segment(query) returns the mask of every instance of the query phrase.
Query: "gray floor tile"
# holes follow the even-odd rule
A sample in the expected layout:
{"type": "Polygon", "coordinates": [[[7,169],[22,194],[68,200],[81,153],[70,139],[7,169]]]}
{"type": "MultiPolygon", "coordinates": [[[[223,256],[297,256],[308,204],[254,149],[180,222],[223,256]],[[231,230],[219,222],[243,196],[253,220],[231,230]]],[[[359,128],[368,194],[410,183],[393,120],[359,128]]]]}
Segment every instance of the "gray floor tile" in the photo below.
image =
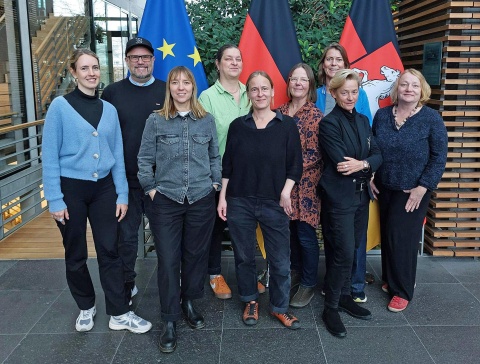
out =
{"type": "Polygon", "coordinates": [[[21,341],[25,336],[26,335],[6,335],[0,334],[0,362],[4,363],[4,361],[21,341]]]}
{"type": "Polygon", "coordinates": [[[55,301],[62,291],[45,290],[43,291],[33,291],[29,290],[23,291],[6,290],[0,292],[0,322],[0,334],[12,334],[27,333],[40,319],[55,301]]]}
{"type": "Polygon", "coordinates": [[[0,276],[1,276],[12,267],[17,263],[17,260],[0,260],[0,276]]]}
{"type": "Polygon", "coordinates": [[[431,326],[429,327],[415,327],[413,328],[420,339],[434,360],[436,364],[467,363],[472,363],[479,362],[480,348],[480,326],[473,327],[459,326],[431,326]]]}
{"type": "Polygon", "coordinates": [[[87,333],[75,333],[73,334],[31,334],[26,337],[8,358],[4,364],[25,364],[52,363],[87,364],[110,363],[125,333],[103,333],[99,334],[87,333]]]}
{"type": "MultiPolygon", "coordinates": [[[[63,291],[58,298],[45,313],[31,330],[32,333],[75,333],[75,322],[80,312],[68,289],[63,291]]],[[[105,312],[105,302],[102,291],[97,292],[95,307],[96,306],[97,313],[94,320],[94,326],[91,332],[109,332],[108,323],[110,316],[107,316],[105,312]]]]}
{"type": "Polygon", "coordinates": [[[418,364],[423,364],[434,363],[411,327],[347,327],[347,338],[341,339],[333,336],[326,331],[321,332],[320,336],[327,361],[330,364],[373,363],[391,364],[405,363],[418,364]]]}
{"type": "Polygon", "coordinates": [[[460,284],[433,284],[417,284],[414,299],[408,306],[406,310],[402,312],[405,316],[411,325],[480,325],[480,303],[467,289],[460,284]]]}
{"type": "Polygon", "coordinates": [[[279,329],[261,330],[250,329],[246,330],[225,329],[223,333],[222,347],[220,363],[226,363],[230,364],[237,363],[287,364],[296,363],[325,363],[322,347],[316,329],[308,329],[290,330],[283,328],[279,329]]]}
{"type": "Polygon", "coordinates": [[[475,296],[478,301],[480,301],[480,283],[466,283],[462,285],[471,293],[475,296]]]}
{"type": "Polygon", "coordinates": [[[142,335],[126,335],[121,346],[115,356],[113,363],[117,364],[126,363],[179,363],[183,364],[214,363],[218,363],[221,341],[221,330],[193,330],[190,328],[177,328],[177,348],[175,352],[167,354],[161,353],[158,346],[160,331],[151,331],[142,335]]]}
{"type": "Polygon", "coordinates": [[[57,259],[59,260],[26,260],[18,261],[16,264],[3,274],[0,280],[0,290],[11,289],[33,290],[52,289],[65,289],[67,286],[65,275],[65,265],[64,260],[57,259]]]}
{"type": "Polygon", "coordinates": [[[416,283],[457,283],[458,281],[441,263],[445,258],[433,257],[420,257],[417,259],[421,260],[420,264],[417,263],[417,268],[416,283]]]}
{"type": "Polygon", "coordinates": [[[440,264],[444,267],[458,280],[463,283],[480,283],[480,260],[477,259],[475,260],[471,258],[445,258],[442,260],[440,260],[440,264]]]}

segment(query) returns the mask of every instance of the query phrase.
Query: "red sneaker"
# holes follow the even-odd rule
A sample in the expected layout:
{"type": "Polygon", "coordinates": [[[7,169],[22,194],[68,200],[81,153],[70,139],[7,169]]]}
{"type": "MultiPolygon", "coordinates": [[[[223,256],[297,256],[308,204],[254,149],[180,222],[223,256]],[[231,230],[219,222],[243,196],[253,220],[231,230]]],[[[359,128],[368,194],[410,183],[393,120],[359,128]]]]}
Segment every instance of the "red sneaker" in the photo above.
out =
{"type": "Polygon", "coordinates": [[[382,291],[386,293],[389,293],[388,289],[388,285],[389,284],[385,283],[381,286],[382,291]]]}
{"type": "Polygon", "coordinates": [[[400,312],[406,309],[406,308],[409,303],[409,301],[398,296],[394,296],[388,305],[388,310],[392,311],[393,312],[400,312]]]}

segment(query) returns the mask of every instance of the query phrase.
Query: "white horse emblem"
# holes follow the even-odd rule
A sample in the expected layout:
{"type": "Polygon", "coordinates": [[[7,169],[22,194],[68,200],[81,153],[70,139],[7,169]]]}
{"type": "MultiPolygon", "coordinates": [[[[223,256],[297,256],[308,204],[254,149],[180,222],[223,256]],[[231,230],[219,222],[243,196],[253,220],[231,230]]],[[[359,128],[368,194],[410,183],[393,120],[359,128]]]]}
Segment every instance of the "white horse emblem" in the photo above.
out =
{"type": "Polygon", "coordinates": [[[363,76],[361,80],[362,84],[362,87],[367,94],[369,101],[369,105],[372,116],[374,116],[379,107],[379,100],[384,99],[390,96],[390,92],[393,87],[394,83],[397,79],[400,74],[400,70],[395,70],[386,66],[382,66],[380,69],[380,73],[386,78],[382,80],[373,79],[375,80],[368,80],[368,71],[355,68],[352,69],[363,76]]]}

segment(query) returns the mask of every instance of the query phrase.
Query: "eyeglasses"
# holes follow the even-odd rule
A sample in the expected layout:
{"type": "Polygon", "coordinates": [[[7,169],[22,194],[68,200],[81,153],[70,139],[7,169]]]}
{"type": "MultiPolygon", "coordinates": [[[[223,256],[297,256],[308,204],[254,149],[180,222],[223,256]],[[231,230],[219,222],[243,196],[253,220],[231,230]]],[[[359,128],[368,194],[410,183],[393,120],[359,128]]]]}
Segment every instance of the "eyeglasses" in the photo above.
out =
{"type": "Polygon", "coordinates": [[[304,78],[290,77],[290,81],[291,83],[295,83],[299,82],[300,83],[305,84],[309,83],[309,79],[308,78],[304,78]]]}
{"type": "Polygon", "coordinates": [[[145,62],[150,62],[153,56],[154,55],[131,55],[126,57],[133,62],[138,62],[140,58],[145,62]]]}

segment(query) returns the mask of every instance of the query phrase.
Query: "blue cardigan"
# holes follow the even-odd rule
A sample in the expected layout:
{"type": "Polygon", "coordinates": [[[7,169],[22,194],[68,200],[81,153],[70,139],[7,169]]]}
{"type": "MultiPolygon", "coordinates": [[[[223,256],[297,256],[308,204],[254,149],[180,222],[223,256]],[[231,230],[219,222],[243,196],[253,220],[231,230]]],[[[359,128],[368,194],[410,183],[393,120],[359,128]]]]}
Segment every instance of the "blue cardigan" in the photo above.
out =
{"type": "MultiPolygon", "coordinates": [[[[359,90],[359,95],[356,105],[355,103],[355,108],[357,112],[362,114],[366,116],[369,120],[370,125],[372,125],[372,117],[366,92],[361,88],[359,90]]],[[[323,85],[317,89],[317,98],[316,105],[324,114],[325,110],[326,98],[326,94],[327,90],[325,85],[323,85]]]]}
{"type": "Polygon", "coordinates": [[[63,199],[60,182],[60,176],[76,179],[94,181],[106,177],[111,171],[117,194],[117,204],[128,204],[128,186],[125,173],[122,137],[117,112],[111,104],[102,100],[103,104],[103,112],[97,130],[80,116],[64,97],[57,97],[51,104],[47,113],[43,132],[42,155],[43,180],[45,197],[49,204],[49,212],[57,212],[68,208],[63,199]]]}

